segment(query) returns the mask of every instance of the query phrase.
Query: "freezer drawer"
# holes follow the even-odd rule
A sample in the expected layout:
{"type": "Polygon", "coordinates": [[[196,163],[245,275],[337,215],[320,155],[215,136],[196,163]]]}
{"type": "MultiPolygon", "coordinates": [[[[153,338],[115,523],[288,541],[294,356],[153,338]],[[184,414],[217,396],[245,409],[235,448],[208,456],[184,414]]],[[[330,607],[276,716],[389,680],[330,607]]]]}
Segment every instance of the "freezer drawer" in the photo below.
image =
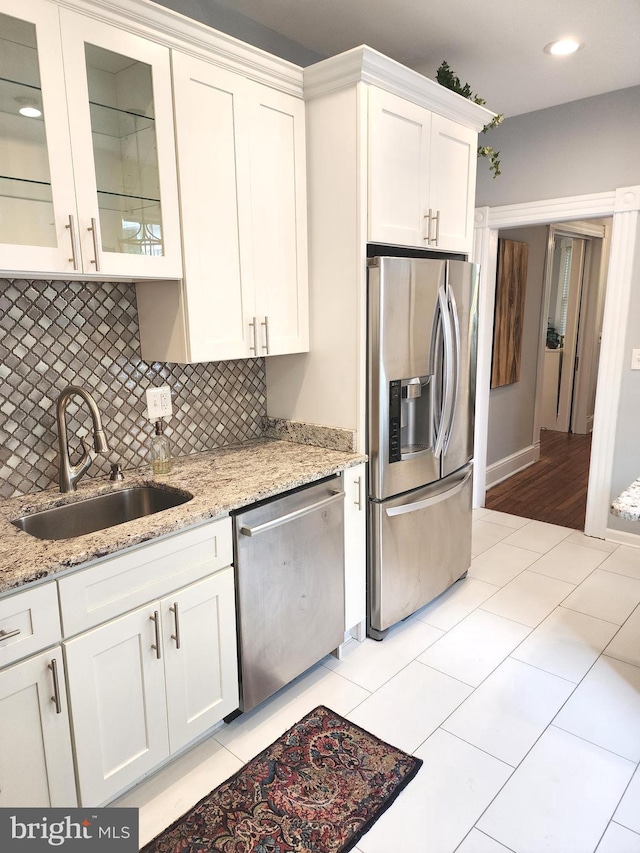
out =
{"type": "Polygon", "coordinates": [[[342,478],[338,476],[242,511],[234,516],[234,532],[241,682],[241,709],[247,712],[338,647],[344,641],[344,496],[342,478]]]}
{"type": "Polygon", "coordinates": [[[413,613],[439,595],[468,570],[471,560],[471,491],[472,465],[467,465],[459,472],[432,485],[380,502],[370,501],[369,605],[368,626],[370,636],[380,640],[389,627],[413,613]]]}

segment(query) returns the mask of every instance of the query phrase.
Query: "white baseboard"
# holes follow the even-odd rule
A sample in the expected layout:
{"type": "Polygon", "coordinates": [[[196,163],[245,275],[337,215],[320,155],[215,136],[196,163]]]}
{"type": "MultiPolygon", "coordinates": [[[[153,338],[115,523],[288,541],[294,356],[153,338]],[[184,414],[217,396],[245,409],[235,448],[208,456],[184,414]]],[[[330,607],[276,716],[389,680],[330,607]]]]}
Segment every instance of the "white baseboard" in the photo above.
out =
{"type": "Polygon", "coordinates": [[[486,485],[487,489],[505,480],[528,467],[538,461],[540,456],[540,442],[536,443],[498,461],[487,467],[486,472],[486,485]]]}
{"type": "Polygon", "coordinates": [[[619,544],[640,548],[640,535],[624,531],[617,530],[612,528],[607,528],[605,534],[605,540],[619,544]]]}

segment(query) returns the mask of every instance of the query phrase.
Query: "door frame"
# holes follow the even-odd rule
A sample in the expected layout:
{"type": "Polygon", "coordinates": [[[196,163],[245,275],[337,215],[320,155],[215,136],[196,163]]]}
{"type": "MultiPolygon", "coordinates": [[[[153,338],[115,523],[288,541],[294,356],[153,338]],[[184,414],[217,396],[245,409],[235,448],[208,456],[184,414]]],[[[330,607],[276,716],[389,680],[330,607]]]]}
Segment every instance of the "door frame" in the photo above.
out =
{"type": "Polygon", "coordinates": [[[611,496],[611,487],[622,370],[625,363],[625,340],[618,330],[625,328],[631,292],[634,260],[640,252],[640,236],[637,231],[640,220],[640,186],[620,188],[606,192],[501,206],[476,208],[473,260],[481,264],[478,335],[475,438],[475,462],[473,506],[484,506],[486,487],[488,421],[498,236],[499,229],[558,223],[565,221],[613,217],[594,420],[585,525],[585,534],[605,539],[611,496]]]}

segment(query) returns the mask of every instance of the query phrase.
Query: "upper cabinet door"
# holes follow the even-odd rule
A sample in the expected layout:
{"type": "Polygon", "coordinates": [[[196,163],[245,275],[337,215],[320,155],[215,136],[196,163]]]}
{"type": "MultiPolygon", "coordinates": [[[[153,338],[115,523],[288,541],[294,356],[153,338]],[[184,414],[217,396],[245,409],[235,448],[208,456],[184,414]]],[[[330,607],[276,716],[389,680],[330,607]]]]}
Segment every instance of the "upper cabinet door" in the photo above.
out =
{"type": "Polygon", "coordinates": [[[472,248],[477,150],[477,132],[390,93],[370,86],[369,97],[369,241],[424,248],[470,253],[472,248]]]}
{"type": "Polygon", "coordinates": [[[57,7],[42,0],[23,0],[18,4],[0,0],[0,265],[5,271],[72,272],[80,265],[74,231],[76,208],[70,147],[57,7]]]}
{"type": "Polygon", "coordinates": [[[369,93],[369,168],[369,241],[374,242],[427,247],[429,230],[429,196],[431,113],[424,108],[388,92],[370,86],[369,93]]]}
{"type": "Polygon", "coordinates": [[[181,277],[181,261],[169,50],[137,36],[63,8],[59,10],[78,212],[78,228],[84,271],[108,275],[139,277],[181,277]]]}
{"type": "Polygon", "coordinates": [[[258,350],[256,355],[274,355],[307,351],[309,347],[306,191],[305,104],[299,99],[258,84],[251,84],[251,190],[252,212],[253,274],[255,284],[258,350]]]}
{"type": "Polygon", "coordinates": [[[431,207],[438,212],[437,249],[462,251],[468,253],[472,252],[477,159],[477,132],[433,113],[432,120],[431,149],[431,207]]]}
{"type": "Polygon", "coordinates": [[[251,232],[251,197],[250,192],[248,83],[245,78],[193,57],[173,52],[173,71],[177,146],[184,248],[186,319],[188,331],[188,350],[185,361],[221,360],[254,355],[253,319],[255,311],[252,271],[252,243],[240,237],[251,232]]]}

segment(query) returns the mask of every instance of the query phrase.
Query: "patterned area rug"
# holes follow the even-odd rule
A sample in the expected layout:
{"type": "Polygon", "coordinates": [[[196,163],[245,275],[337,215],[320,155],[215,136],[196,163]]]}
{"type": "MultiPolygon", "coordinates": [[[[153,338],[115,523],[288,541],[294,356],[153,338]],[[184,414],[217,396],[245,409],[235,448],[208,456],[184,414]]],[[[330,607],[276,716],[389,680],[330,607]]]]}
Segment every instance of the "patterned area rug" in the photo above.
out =
{"type": "Polygon", "coordinates": [[[318,706],[232,777],[209,794],[180,819],[143,848],[143,853],[296,853],[345,853],[353,848],[419,770],[421,760],[387,744],[323,706],[318,706]]]}

